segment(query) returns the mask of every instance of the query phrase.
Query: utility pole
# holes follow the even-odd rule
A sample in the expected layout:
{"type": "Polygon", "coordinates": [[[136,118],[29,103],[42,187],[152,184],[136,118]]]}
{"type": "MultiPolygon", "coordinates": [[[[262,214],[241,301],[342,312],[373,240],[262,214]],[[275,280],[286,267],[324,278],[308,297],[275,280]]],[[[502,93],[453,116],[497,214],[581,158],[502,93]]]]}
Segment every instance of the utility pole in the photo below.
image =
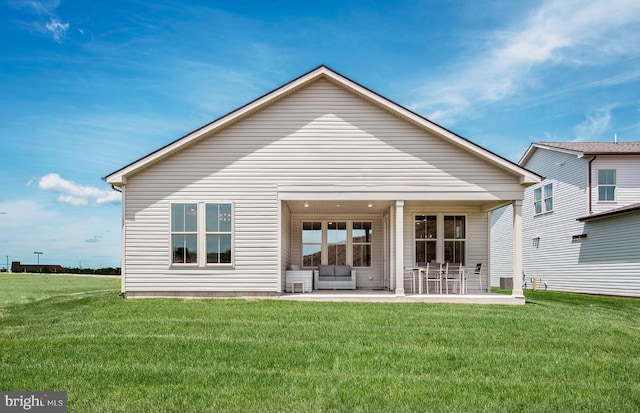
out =
{"type": "Polygon", "coordinates": [[[36,251],[33,253],[37,255],[37,259],[38,265],[37,263],[38,273],[42,272],[41,271],[39,261],[41,253],[42,255],[43,253],[44,252],[36,251]]]}

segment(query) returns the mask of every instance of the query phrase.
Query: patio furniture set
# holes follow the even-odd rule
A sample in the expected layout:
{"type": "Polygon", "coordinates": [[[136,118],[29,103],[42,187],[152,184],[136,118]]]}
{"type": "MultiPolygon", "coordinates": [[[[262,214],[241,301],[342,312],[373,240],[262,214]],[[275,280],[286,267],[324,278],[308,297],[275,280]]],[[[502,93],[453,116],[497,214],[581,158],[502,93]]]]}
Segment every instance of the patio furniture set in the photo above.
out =
{"type": "Polygon", "coordinates": [[[443,294],[453,293],[464,294],[468,294],[469,288],[469,284],[473,282],[473,290],[480,292],[484,292],[482,276],[482,263],[477,264],[475,267],[465,267],[459,263],[433,263],[417,263],[415,267],[411,267],[405,268],[404,281],[410,281],[411,292],[415,294],[417,283],[418,294],[423,294],[426,286],[426,294],[443,294]],[[432,289],[430,292],[430,285],[432,289]]]}

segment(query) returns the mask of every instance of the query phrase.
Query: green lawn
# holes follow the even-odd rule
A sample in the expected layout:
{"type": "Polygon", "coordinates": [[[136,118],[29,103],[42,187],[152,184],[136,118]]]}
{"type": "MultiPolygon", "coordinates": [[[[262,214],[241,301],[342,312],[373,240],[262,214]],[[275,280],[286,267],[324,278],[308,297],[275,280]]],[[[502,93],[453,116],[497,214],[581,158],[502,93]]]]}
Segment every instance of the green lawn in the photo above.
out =
{"type": "Polygon", "coordinates": [[[526,306],[493,306],[437,304],[313,303],[267,300],[177,300],[165,299],[125,300],[119,297],[119,279],[105,278],[27,275],[0,275],[0,390],[67,390],[70,412],[210,412],[227,411],[301,412],[326,411],[365,412],[441,411],[532,412],[635,412],[640,410],[640,300],[605,298],[546,292],[527,292],[526,306]]]}

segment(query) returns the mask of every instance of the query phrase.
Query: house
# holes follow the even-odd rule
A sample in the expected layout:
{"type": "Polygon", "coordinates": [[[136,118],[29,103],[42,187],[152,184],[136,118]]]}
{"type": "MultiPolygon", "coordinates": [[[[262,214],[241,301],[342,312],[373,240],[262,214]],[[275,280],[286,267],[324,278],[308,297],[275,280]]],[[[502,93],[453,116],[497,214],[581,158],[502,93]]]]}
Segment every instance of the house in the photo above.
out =
{"type": "Polygon", "coordinates": [[[64,267],[56,264],[21,264],[20,261],[13,261],[11,265],[11,271],[14,273],[64,273],[65,271],[64,267]]]}
{"type": "MultiPolygon", "coordinates": [[[[545,177],[543,181],[526,189],[522,210],[523,228],[523,268],[527,275],[541,278],[551,290],[584,293],[640,297],[640,142],[539,142],[531,145],[520,161],[520,165],[545,177]]],[[[510,251],[510,224],[512,213],[510,206],[492,212],[492,251],[510,251]]],[[[508,254],[492,254],[492,284],[497,285],[499,276],[510,276],[513,271],[508,254]]]]}
{"type": "MultiPolygon", "coordinates": [[[[284,291],[287,268],[315,269],[322,264],[347,264],[356,270],[356,289],[390,289],[399,297],[406,296],[403,268],[431,260],[487,264],[489,259],[489,211],[510,203],[519,210],[526,186],[539,183],[541,177],[467,140],[343,76],[323,65],[103,178],[122,192],[123,223],[122,290],[126,297],[171,296],[279,295],[284,291]],[[429,227],[429,231],[415,231],[420,225],[429,227]]],[[[511,300],[516,303],[524,302],[517,282],[511,300]]],[[[521,229],[517,216],[513,228],[517,235],[521,229]]],[[[488,270],[481,273],[488,288],[488,270]]],[[[520,255],[516,247],[516,263],[520,255]]]]}

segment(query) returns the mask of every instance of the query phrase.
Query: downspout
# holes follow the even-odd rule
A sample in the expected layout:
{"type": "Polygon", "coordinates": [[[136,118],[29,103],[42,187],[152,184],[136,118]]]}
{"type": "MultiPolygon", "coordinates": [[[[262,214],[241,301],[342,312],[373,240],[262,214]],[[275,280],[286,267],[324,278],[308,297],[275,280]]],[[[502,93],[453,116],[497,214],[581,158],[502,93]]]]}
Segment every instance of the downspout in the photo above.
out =
{"type": "Polygon", "coordinates": [[[588,165],[588,180],[587,184],[588,188],[588,213],[590,216],[593,212],[592,211],[592,171],[591,166],[593,161],[596,159],[597,155],[593,155],[591,159],[589,160],[588,165]]]}
{"type": "Polygon", "coordinates": [[[118,192],[122,193],[122,190],[118,188],[112,184],[111,187],[114,190],[118,192]]]}

